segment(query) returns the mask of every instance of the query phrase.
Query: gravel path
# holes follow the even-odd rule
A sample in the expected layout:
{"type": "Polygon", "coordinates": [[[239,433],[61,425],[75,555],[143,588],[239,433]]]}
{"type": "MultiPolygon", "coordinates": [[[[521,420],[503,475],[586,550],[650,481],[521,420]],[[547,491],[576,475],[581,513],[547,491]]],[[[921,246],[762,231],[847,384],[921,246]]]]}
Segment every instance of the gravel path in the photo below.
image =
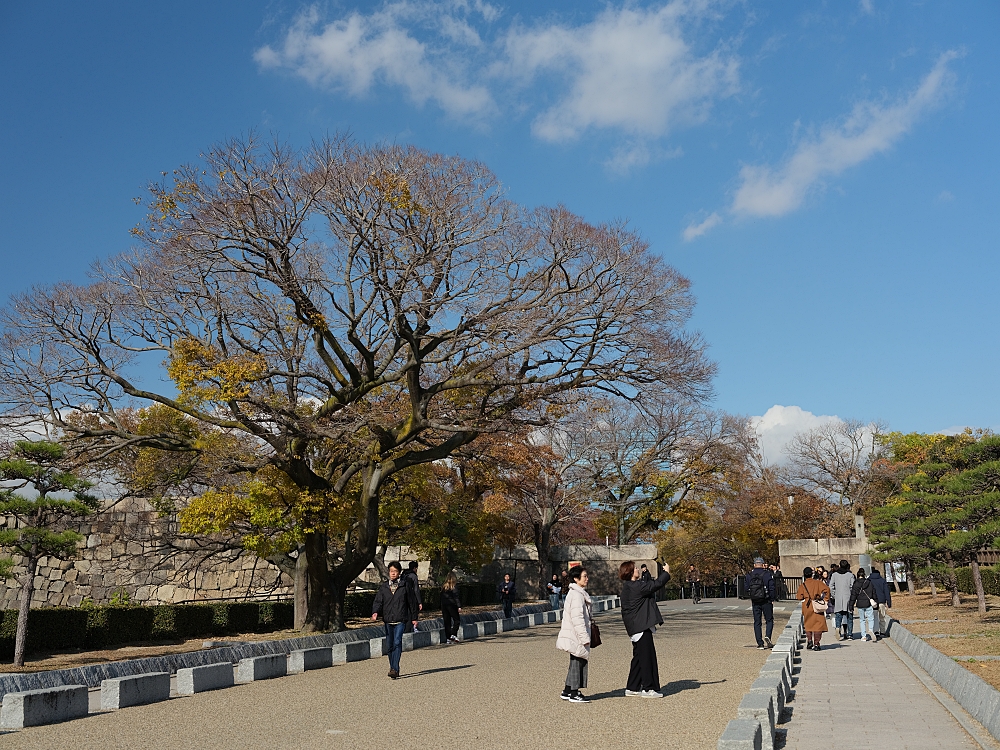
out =
{"type": "MultiPolygon", "coordinates": [[[[631,651],[618,611],[597,615],[605,644],[593,652],[590,668],[589,704],[570,704],[559,699],[569,657],[553,647],[559,624],[536,627],[448,647],[435,647],[402,654],[403,680],[389,681],[386,658],[355,663],[89,717],[66,724],[32,728],[0,736],[0,748],[88,750],[153,747],[206,750],[217,748],[272,749],[415,747],[438,748],[498,747],[545,748],[568,745],[576,749],[652,747],[691,750],[713,747],[769,652],[755,650],[748,605],[731,601],[696,605],[681,601],[661,605],[667,621],[655,636],[665,699],[623,698],[631,651]]],[[[783,627],[788,612],[776,612],[776,631],[783,627]]]]}

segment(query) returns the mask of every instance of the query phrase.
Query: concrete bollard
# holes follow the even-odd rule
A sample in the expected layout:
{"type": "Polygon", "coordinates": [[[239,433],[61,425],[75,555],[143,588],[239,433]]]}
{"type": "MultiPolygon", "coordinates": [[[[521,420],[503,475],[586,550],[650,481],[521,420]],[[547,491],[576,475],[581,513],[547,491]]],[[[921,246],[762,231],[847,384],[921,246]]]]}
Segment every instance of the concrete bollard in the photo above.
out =
{"type": "MultiPolygon", "coordinates": [[[[337,644],[330,646],[332,663],[345,663],[365,660],[369,658],[374,658],[374,649],[376,645],[380,643],[384,645],[386,638],[380,639],[372,639],[365,641],[359,641],[337,644]]],[[[384,653],[380,646],[378,656],[380,656],[387,651],[387,645],[384,653]]]]}
{"type": "Polygon", "coordinates": [[[181,695],[192,695],[196,693],[234,686],[234,675],[233,664],[229,662],[218,663],[189,668],[177,669],[177,692],[181,695]]]}
{"type": "Polygon", "coordinates": [[[292,651],[288,656],[287,672],[295,674],[303,673],[304,671],[329,667],[333,664],[332,647],[321,647],[292,651]]]}
{"type": "Polygon", "coordinates": [[[131,706],[142,705],[167,700],[170,694],[170,672],[157,672],[104,680],[101,684],[101,710],[115,710],[131,706]]]}
{"type": "MultiPolygon", "coordinates": [[[[388,654],[388,641],[386,637],[369,639],[369,646],[367,656],[357,656],[357,654],[364,654],[364,649],[360,647],[355,649],[357,658],[348,658],[350,654],[349,650],[345,650],[345,659],[342,661],[354,661],[372,658],[378,658],[388,654]]],[[[336,654],[333,661],[337,663],[336,654]]]]}
{"type": "Polygon", "coordinates": [[[720,738],[717,745],[717,750],[762,750],[762,735],[760,723],[755,719],[740,718],[730,721],[720,738]]]}
{"type": "Polygon", "coordinates": [[[26,727],[57,723],[86,716],[88,712],[88,687],[77,685],[64,686],[4,694],[0,711],[0,727],[7,729],[18,729],[26,727]]]}
{"type": "Polygon", "coordinates": [[[778,675],[772,674],[759,677],[751,684],[750,693],[763,693],[771,696],[772,700],[774,701],[776,721],[779,723],[786,703],[783,682],[778,675]]]}
{"type": "Polygon", "coordinates": [[[782,682],[786,698],[792,694],[791,689],[791,675],[781,664],[764,664],[759,674],[759,677],[765,677],[773,675],[778,677],[782,682]]]}
{"type": "Polygon", "coordinates": [[[771,696],[765,693],[756,693],[752,692],[745,695],[740,704],[737,711],[738,718],[751,719],[756,719],[760,724],[762,740],[762,748],[773,750],[776,719],[773,700],[771,696]]]}
{"type": "Polygon", "coordinates": [[[418,631],[410,633],[404,633],[402,640],[402,650],[405,652],[411,651],[417,648],[423,648],[431,645],[431,636],[430,631],[418,631]]]}
{"type": "Polygon", "coordinates": [[[238,663],[236,673],[236,683],[246,683],[279,677],[287,674],[287,656],[283,653],[243,659],[238,663]]]}
{"type": "Polygon", "coordinates": [[[463,624],[460,628],[460,639],[464,641],[478,638],[480,631],[477,623],[472,623],[468,624],[463,624]]]}

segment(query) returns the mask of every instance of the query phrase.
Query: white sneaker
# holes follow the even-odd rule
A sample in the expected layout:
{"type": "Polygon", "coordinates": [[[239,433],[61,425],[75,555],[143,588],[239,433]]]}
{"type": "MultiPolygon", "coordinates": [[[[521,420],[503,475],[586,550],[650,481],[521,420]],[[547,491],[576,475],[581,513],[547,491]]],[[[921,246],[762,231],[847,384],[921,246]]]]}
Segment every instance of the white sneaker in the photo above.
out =
{"type": "Polygon", "coordinates": [[[643,695],[643,691],[633,691],[625,689],[624,693],[625,697],[640,697],[643,695]]]}
{"type": "Polygon", "coordinates": [[[641,697],[646,698],[662,698],[663,696],[661,692],[652,690],[645,690],[641,692],[641,697]]]}

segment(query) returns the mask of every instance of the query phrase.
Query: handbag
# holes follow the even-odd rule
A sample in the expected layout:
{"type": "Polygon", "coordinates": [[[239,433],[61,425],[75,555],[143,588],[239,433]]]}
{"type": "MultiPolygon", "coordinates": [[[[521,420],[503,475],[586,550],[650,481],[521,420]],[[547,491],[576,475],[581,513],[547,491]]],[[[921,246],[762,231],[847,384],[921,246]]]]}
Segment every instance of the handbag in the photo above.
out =
{"type": "Polygon", "coordinates": [[[811,600],[813,612],[819,614],[825,614],[828,609],[828,605],[825,601],[812,599],[814,600],[811,600]]]}
{"type": "Polygon", "coordinates": [[[591,635],[590,648],[595,648],[601,645],[602,643],[599,627],[596,623],[592,622],[591,625],[591,635]]]}

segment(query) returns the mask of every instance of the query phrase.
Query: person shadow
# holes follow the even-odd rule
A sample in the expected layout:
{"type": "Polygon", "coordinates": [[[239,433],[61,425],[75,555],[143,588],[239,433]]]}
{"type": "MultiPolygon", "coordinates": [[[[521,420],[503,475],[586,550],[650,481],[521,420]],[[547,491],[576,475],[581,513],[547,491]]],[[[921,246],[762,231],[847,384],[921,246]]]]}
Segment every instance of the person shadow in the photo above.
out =
{"type": "MultiPolygon", "coordinates": [[[[665,697],[677,694],[686,690],[692,690],[697,689],[704,685],[709,685],[720,684],[726,682],[725,678],[718,680],[705,682],[692,679],[679,680],[673,681],[662,687],[660,692],[665,697]]],[[[613,698],[624,698],[624,691],[622,688],[586,696],[592,701],[613,698]]]]}
{"type": "Polygon", "coordinates": [[[470,668],[474,665],[468,664],[462,665],[438,668],[422,670],[422,671],[400,675],[399,679],[405,679],[443,672],[446,672],[470,668]]]}

